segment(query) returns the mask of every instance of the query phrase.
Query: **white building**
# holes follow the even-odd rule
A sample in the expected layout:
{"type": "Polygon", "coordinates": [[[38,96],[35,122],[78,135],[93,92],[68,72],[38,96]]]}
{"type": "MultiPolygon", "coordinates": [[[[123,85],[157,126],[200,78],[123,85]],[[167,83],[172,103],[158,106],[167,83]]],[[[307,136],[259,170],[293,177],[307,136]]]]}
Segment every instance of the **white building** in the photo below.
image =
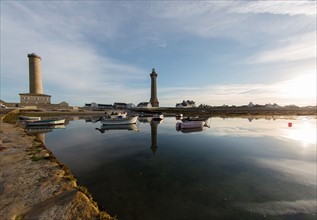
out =
{"type": "Polygon", "coordinates": [[[186,102],[184,99],[182,103],[178,103],[176,104],[176,108],[192,108],[196,107],[195,104],[195,102],[193,101],[187,100],[186,102]]]}

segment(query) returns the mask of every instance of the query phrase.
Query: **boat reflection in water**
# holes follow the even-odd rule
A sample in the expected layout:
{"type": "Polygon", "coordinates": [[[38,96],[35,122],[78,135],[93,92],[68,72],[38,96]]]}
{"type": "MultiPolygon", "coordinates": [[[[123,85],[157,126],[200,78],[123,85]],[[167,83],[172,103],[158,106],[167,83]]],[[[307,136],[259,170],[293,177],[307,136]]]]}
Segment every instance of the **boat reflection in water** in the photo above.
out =
{"type": "Polygon", "coordinates": [[[41,143],[45,145],[45,133],[47,133],[51,132],[55,129],[65,129],[65,125],[49,125],[45,126],[25,126],[24,128],[27,133],[30,134],[34,135],[41,143]]]}
{"type": "Polygon", "coordinates": [[[187,128],[181,128],[178,126],[176,126],[176,130],[179,131],[181,131],[183,133],[187,133],[200,132],[204,130],[203,127],[204,126],[199,127],[187,128]]]}
{"type": "Polygon", "coordinates": [[[138,119],[139,122],[144,123],[150,123],[152,121],[152,117],[149,117],[139,116],[138,119]]]}
{"type": "Polygon", "coordinates": [[[86,121],[84,122],[87,122],[96,123],[100,121],[102,117],[100,116],[93,116],[91,117],[83,119],[86,121]]]}
{"type": "Polygon", "coordinates": [[[182,122],[177,122],[176,125],[176,130],[181,132],[184,133],[200,132],[204,130],[204,127],[206,127],[210,128],[210,122],[209,118],[188,118],[186,119],[182,119],[182,122]]]}
{"type": "Polygon", "coordinates": [[[100,133],[105,133],[105,131],[112,130],[129,130],[133,131],[138,132],[139,130],[136,124],[120,124],[116,125],[103,125],[99,128],[96,128],[94,129],[100,131],[100,133]]]}

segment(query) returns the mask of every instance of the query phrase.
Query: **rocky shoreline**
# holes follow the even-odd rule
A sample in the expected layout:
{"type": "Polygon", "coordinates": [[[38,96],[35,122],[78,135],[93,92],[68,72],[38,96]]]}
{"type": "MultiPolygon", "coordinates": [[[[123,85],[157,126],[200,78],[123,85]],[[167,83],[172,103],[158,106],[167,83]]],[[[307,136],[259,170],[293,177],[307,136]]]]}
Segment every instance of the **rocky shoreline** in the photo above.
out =
{"type": "Polygon", "coordinates": [[[15,124],[0,122],[0,132],[1,136],[0,149],[0,215],[1,219],[73,219],[113,219],[106,213],[99,210],[97,205],[92,199],[90,195],[86,189],[77,185],[76,181],[66,166],[60,163],[48,149],[38,140],[33,136],[27,134],[22,128],[15,124]]]}

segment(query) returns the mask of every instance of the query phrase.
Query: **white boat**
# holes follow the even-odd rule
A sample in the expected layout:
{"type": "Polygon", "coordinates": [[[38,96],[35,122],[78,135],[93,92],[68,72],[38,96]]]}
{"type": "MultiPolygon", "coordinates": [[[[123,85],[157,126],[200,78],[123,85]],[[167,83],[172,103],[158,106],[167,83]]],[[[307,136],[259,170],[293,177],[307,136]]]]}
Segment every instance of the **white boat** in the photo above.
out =
{"type": "Polygon", "coordinates": [[[176,128],[179,129],[188,129],[197,128],[201,128],[205,125],[205,121],[186,121],[182,122],[177,122],[176,124],[176,128]]]}
{"type": "Polygon", "coordinates": [[[41,120],[41,117],[37,117],[25,116],[21,116],[23,115],[19,116],[20,121],[21,120],[28,121],[36,121],[41,120]]]}
{"type": "Polygon", "coordinates": [[[61,125],[65,123],[65,119],[49,119],[47,120],[42,120],[30,121],[26,121],[26,125],[29,126],[39,126],[56,125],[61,125]]]}
{"type": "Polygon", "coordinates": [[[152,120],[156,120],[159,121],[164,119],[164,115],[162,114],[155,114],[152,116],[152,120]]]}
{"type": "Polygon", "coordinates": [[[135,124],[137,122],[138,116],[133,116],[135,117],[118,118],[105,118],[101,120],[101,123],[104,125],[118,125],[122,124],[120,125],[129,124],[135,124]]]}

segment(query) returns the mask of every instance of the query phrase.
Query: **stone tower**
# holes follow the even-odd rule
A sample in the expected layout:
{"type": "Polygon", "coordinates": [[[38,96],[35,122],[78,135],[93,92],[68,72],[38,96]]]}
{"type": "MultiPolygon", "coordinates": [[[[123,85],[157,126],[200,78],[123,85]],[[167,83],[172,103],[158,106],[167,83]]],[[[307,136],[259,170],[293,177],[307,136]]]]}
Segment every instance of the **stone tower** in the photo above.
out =
{"type": "Polygon", "coordinates": [[[43,94],[42,76],[41,67],[41,57],[33,53],[32,54],[28,54],[29,62],[29,93],[20,93],[20,105],[23,106],[45,106],[49,106],[51,103],[51,96],[49,95],[43,94]]]}
{"type": "Polygon", "coordinates": [[[152,107],[159,107],[159,103],[157,97],[157,87],[156,83],[157,73],[156,73],[154,68],[153,67],[151,74],[150,73],[151,81],[151,98],[150,100],[152,107]]]}
{"type": "Polygon", "coordinates": [[[30,94],[43,94],[42,78],[41,67],[41,57],[33,53],[32,54],[28,54],[29,62],[29,90],[30,94]]]}

